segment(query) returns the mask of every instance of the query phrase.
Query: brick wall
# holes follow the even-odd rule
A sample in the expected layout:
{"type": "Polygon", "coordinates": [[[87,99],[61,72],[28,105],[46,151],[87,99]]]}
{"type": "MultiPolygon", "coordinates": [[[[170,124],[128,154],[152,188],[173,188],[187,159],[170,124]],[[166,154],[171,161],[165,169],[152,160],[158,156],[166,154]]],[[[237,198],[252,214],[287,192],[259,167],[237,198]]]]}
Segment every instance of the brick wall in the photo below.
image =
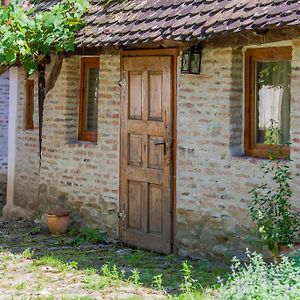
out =
{"type": "Polygon", "coordinates": [[[8,126],[9,92],[9,73],[7,72],[0,76],[0,187],[6,184],[7,163],[8,147],[8,126]]]}
{"type": "MultiPolygon", "coordinates": [[[[187,254],[195,256],[215,258],[233,254],[243,258],[243,249],[250,246],[246,240],[251,238],[251,232],[252,223],[247,215],[247,204],[250,198],[249,191],[262,180],[260,167],[266,160],[243,157],[243,55],[240,49],[223,48],[225,49],[206,49],[203,54],[202,71],[200,76],[178,74],[178,130],[177,219],[177,239],[180,254],[187,254]]],[[[300,46],[299,42],[293,42],[292,81],[291,135],[293,144],[291,156],[294,161],[291,165],[293,172],[294,203],[300,208],[298,199],[300,194],[299,183],[299,163],[300,143],[299,119],[300,115],[299,80],[300,46]]]]}
{"type": "MultiPolygon", "coordinates": [[[[265,160],[243,157],[243,55],[241,49],[222,48],[218,49],[205,48],[203,55],[201,75],[180,74],[180,62],[178,69],[177,128],[178,139],[177,190],[177,245],[180,253],[199,257],[222,258],[228,253],[243,257],[243,249],[250,245],[244,240],[248,235],[252,225],[246,211],[249,198],[249,190],[256,184],[261,182],[260,167],[265,160]]],[[[24,131],[22,117],[24,113],[24,94],[22,83],[20,89],[19,120],[17,154],[17,201],[23,206],[37,206],[41,212],[60,206],[70,209],[77,219],[106,231],[116,238],[118,223],[117,217],[119,186],[119,104],[120,99],[118,82],[120,77],[120,59],[118,55],[100,55],[100,94],[98,106],[98,143],[81,143],[77,141],[79,99],[80,57],[74,56],[64,61],[61,73],[55,87],[46,98],[45,108],[42,158],[40,176],[38,176],[38,139],[37,130],[24,131]]],[[[299,176],[300,136],[299,122],[300,114],[300,41],[293,41],[291,125],[293,170],[294,178],[295,203],[300,194],[299,176]]],[[[37,121],[35,113],[35,125],[37,121]]]]}
{"type": "Polygon", "coordinates": [[[120,75],[120,60],[118,56],[106,55],[100,55],[100,94],[98,104],[98,143],[85,143],[77,141],[79,99],[80,65],[80,57],[76,56],[65,60],[63,64],[61,74],[54,88],[47,97],[45,105],[42,160],[39,187],[40,187],[39,204],[40,210],[44,211],[61,206],[71,210],[75,219],[83,219],[84,223],[92,225],[110,233],[115,238],[117,234],[118,182],[119,174],[118,164],[119,160],[119,103],[120,99],[118,82],[120,75]]]}
{"type": "Polygon", "coordinates": [[[15,197],[14,201],[16,205],[33,210],[37,209],[38,197],[39,169],[39,151],[38,128],[38,113],[37,84],[36,75],[31,79],[35,79],[34,88],[34,114],[33,118],[34,126],[34,130],[25,130],[26,100],[26,88],[25,84],[26,72],[21,68],[19,68],[18,80],[19,99],[18,103],[17,130],[16,139],[17,137],[16,154],[16,158],[15,183],[16,181],[15,190],[15,197]]]}

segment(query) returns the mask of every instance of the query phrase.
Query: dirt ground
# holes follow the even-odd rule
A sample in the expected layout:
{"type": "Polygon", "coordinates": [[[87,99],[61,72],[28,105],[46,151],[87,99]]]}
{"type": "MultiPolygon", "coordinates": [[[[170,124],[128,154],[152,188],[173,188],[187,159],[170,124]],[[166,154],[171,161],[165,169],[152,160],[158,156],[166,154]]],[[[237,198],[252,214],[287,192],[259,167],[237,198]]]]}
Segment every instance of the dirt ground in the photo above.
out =
{"type": "MultiPolygon", "coordinates": [[[[15,223],[8,223],[0,219],[0,299],[127,299],[153,299],[169,297],[174,297],[180,293],[180,285],[184,280],[181,270],[184,260],[173,255],[164,256],[149,252],[122,247],[116,243],[99,242],[92,244],[75,235],[71,236],[53,237],[36,225],[20,221],[15,223]]],[[[228,269],[226,265],[213,264],[205,261],[189,260],[188,262],[192,269],[192,274],[197,280],[197,288],[201,293],[207,288],[213,287],[217,281],[217,276],[226,276],[228,269]]]]}

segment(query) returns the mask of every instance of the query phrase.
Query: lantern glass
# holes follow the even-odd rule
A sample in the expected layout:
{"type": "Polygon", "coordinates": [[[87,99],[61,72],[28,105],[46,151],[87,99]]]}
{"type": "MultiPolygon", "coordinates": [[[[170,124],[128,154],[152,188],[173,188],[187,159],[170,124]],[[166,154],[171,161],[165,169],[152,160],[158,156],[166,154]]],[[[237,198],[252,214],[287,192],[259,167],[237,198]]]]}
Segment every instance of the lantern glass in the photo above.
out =
{"type": "Polygon", "coordinates": [[[182,56],[182,63],[181,72],[184,73],[189,73],[190,59],[190,52],[184,52],[182,56]]]}
{"type": "Polygon", "coordinates": [[[191,52],[190,67],[189,69],[191,74],[199,74],[200,72],[200,68],[201,56],[200,52],[191,52]]]}
{"type": "Polygon", "coordinates": [[[201,50],[192,47],[189,51],[183,52],[182,57],[181,73],[194,74],[198,74],[200,73],[201,61],[201,50]]]}

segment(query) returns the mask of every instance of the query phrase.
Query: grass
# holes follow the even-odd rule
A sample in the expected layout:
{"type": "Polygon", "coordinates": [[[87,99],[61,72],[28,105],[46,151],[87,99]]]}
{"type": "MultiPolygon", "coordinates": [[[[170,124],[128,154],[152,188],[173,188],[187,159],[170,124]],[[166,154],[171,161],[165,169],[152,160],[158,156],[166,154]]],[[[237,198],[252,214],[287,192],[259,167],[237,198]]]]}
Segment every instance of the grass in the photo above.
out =
{"type": "MultiPolygon", "coordinates": [[[[141,299],[146,295],[169,295],[170,299],[188,299],[177,296],[183,293],[195,293],[197,299],[203,298],[202,293],[208,289],[214,288],[217,282],[217,277],[227,278],[229,270],[229,266],[190,259],[186,262],[190,270],[182,270],[184,260],[173,255],[166,256],[146,251],[123,248],[116,245],[105,245],[102,240],[100,246],[91,239],[85,238],[84,243],[80,245],[74,244],[74,236],[52,237],[30,229],[20,235],[21,227],[12,230],[8,227],[0,237],[0,244],[5,245],[0,254],[0,279],[12,274],[6,286],[7,289],[13,289],[16,294],[20,293],[25,295],[29,293],[30,297],[23,298],[36,299],[30,293],[34,292],[38,297],[52,288],[61,295],[60,299],[95,299],[94,295],[104,294],[111,298],[117,298],[115,294],[126,293],[126,299],[141,299]],[[24,280],[24,275],[33,278],[30,283],[24,280]],[[77,289],[84,292],[72,294],[77,289]],[[23,278],[15,278],[21,274],[23,278]]],[[[97,232],[85,231],[86,236],[95,236],[97,232]]],[[[46,299],[49,295],[44,294],[42,299],[46,299]]]]}

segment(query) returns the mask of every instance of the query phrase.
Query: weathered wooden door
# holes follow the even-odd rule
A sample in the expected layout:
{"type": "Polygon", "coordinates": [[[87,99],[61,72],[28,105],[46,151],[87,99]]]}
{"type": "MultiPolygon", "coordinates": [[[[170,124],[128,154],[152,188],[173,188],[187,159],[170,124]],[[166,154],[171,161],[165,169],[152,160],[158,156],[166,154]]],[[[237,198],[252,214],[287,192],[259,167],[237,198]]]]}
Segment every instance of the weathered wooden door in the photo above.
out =
{"type": "Polygon", "coordinates": [[[122,109],[121,118],[121,163],[120,186],[120,236],[122,241],[127,244],[167,254],[171,249],[171,203],[172,199],[171,180],[172,119],[171,114],[172,83],[171,72],[171,57],[165,56],[158,57],[151,56],[147,57],[124,57],[124,80],[121,104],[122,109]]]}

